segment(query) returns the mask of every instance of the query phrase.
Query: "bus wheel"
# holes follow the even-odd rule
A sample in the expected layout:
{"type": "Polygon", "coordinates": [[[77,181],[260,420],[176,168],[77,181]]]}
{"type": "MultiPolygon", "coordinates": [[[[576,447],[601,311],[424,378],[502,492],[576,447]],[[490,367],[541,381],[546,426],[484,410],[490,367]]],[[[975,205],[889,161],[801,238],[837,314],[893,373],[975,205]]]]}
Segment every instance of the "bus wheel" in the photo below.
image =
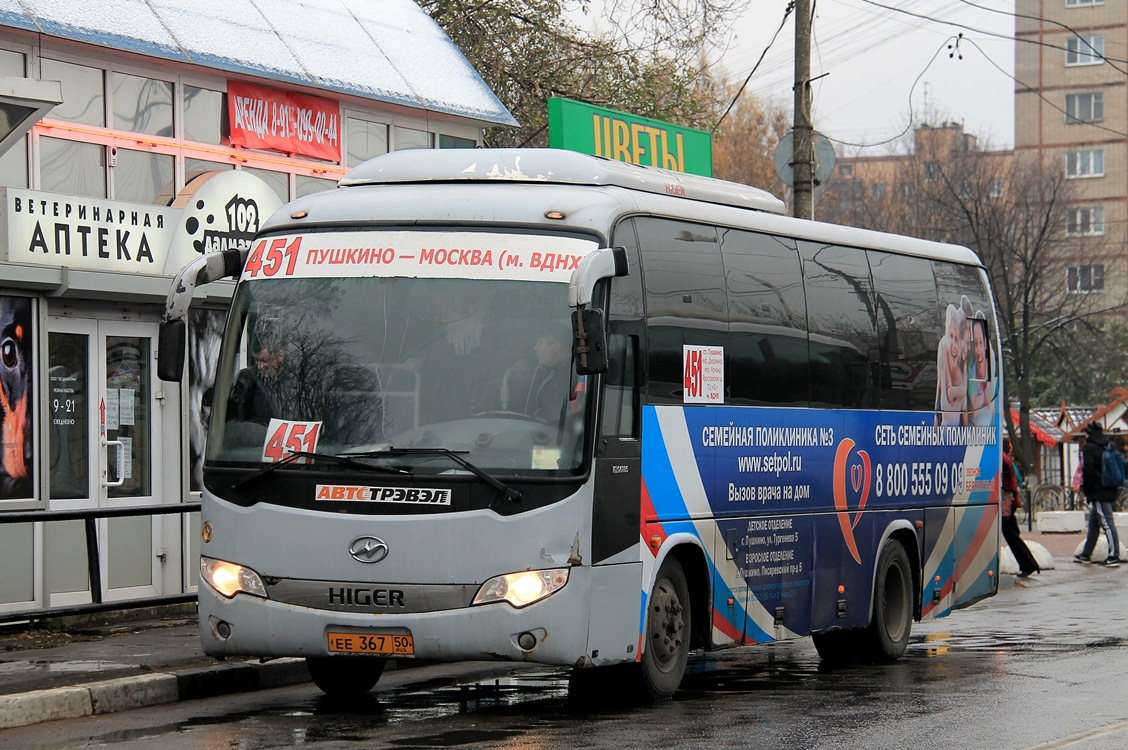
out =
{"type": "Polygon", "coordinates": [[[859,630],[837,630],[823,633],[812,634],[812,640],[822,661],[831,666],[846,664],[857,657],[859,630]]]}
{"type": "Polygon", "coordinates": [[[361,695],[370,691],[377,684],[385,665],[385,660],[366,657],[308,657],[306,661],[312,679],[319,689],[331,696],[341,697],[361,695]]]}
{"type": "Polygon", "coordinates": [[[641,661],[641,677],[644,696],[654,700],[664,700],[672,697],[681,681],[686,665],[690,648],[690,597],[684,573],[680,564],[669,556],[659,570],[649,599],[644,643],[641,661]]]}
{"type": "Polygon", "coordinates": [[[869,627],[860,633],[862,655],[871,661],[890,662],[899,659],[907,649],[913,618],[914,590],[911,565],[904,547],[893,539],[885,543],[878,561],[875,579],[873,614],[869,627]]]}

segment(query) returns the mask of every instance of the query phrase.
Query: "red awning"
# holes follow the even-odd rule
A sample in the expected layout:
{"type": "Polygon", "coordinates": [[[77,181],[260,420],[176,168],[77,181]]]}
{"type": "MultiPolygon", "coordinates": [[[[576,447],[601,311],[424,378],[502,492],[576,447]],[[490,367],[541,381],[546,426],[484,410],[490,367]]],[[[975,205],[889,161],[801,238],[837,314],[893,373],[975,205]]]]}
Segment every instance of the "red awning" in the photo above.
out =
{"type": "MultiPolygon", "coordinates": [[[[1038,427],[1031,421],[1030,429],[1033,436],[1037,441],[1042,443],[1049,447],[1056,447],[1058,443],[1056,439],[1043,430],[1038,427]]],[[[1011,409],[1011,417],[1012,423],[1017,426],[1019,423],[1019,414],[1015,409],[1011,409]]]]}

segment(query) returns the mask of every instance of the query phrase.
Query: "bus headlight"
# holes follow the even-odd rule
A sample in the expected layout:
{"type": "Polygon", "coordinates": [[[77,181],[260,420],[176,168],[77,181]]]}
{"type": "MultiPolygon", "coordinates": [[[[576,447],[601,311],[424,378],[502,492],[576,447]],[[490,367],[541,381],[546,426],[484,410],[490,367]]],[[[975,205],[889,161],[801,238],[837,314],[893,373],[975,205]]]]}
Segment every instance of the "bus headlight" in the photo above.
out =
{"type": "Polygon", "coordinates": [[[487,580],[481,587],[471,604],[485,604],[506,601],[516,608],[521,608],[546,598],[565,586],[569,577],[569,568],[525,571],[498,576],[487,580]]]}
{"type": "Polygon", "coordinates": [[[209,585],[225,597],[231,598],[238,593],[245,593],[265,598],[267,594],[262,580],[258,574],[249,568],[233,563],[201,556],[201,578],[209,585]]]}

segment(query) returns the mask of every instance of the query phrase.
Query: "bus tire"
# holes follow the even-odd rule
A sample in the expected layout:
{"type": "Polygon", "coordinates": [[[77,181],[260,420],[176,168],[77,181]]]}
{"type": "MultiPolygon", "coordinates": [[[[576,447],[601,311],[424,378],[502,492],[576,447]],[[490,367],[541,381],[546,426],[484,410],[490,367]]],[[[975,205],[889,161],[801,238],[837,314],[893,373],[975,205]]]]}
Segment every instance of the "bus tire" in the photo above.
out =
{"type": "Polygon", "coordinates": [[[902,544],[890,538],[883,547],[878,562],[875,578],[871,625],[861,632],[860,655],[872,662],[892,662],[900,658],[907,648],[913,620],[914,591],[912,567],[907,554],[902,544]]]}
{"type": "Polygon", "coordinates": [[[385,660],[368,657],[307,657],[306,662],[312,679],[319,689],[330,696],[341,697],[362,695],[370,691],[377,684],[385,665],[385,660]]]}
{"type": "Polygon", "coordinates": [[[856,629],[846,629],[812,634],[812,640],[822,662],[828,665],[835,666],[849,663],[858,657],[858,642],[860,631],[856,629]]]}
{"type": "Polygon", "coordinates": [[[684,572],[679,562],[671,556],[666,559],[659,570],[648,603],[648,610],[640,673],[643,697],[656,701],[669,699],[674,695],[683,677],[691,644],[691,605],[689,591],[684,572]]]}

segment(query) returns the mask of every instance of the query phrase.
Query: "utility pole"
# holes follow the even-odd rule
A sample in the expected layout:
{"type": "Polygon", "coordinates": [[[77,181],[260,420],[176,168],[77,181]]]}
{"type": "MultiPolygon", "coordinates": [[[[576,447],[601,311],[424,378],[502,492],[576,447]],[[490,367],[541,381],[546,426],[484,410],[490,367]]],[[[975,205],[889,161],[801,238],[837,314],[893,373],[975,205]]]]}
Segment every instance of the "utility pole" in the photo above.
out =
{"type": "Polygon", "coordinates": [[[813,179],[814,175],[813,136],[810,108],[810,45],[811,11],[810,0],[795,0],[795,51],[794,74],[794,111],[792,168],[793,174],[793,217],[813,219],[813,179]]]}

